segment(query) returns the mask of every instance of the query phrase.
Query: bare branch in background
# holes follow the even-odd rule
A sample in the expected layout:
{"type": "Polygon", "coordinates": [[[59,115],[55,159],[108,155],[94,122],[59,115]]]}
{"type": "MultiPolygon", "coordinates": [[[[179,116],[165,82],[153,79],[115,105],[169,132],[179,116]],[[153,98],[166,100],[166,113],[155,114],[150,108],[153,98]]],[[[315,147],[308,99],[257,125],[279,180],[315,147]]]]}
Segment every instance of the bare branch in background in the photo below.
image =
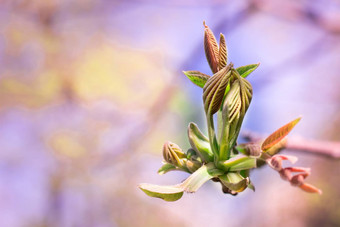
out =
{"type": "Polygon", "coordinates": [[[310,23],[324,31],[331,34],[338,35],[340,34],[340,24],[338,23],[339,17],[337,12],[328,11],[324,9],[324,10],[316,6],[322,4],[321,2],[313,2],[312,4],[308,1],[304,3],[293,1],[279,1],[257,0],[252,0],[251,3],[256,9],[260,11],[271,15],[290,20],[303,20],[310,23]]]}

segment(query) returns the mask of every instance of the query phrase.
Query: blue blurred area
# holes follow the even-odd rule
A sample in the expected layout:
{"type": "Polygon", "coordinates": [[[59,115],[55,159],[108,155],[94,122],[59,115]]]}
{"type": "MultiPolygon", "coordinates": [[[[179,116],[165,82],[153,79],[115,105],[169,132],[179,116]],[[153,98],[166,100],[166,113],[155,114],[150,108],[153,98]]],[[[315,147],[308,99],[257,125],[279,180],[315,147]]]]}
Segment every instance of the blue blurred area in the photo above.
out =
{"type": "Polygon", "coordinates": [[[235,197],[223,194],[218,184],[212,182],[205,185],[195,194],[185,194],[182,199],[174,203],[168,203],[145,196],[137,187],[138,183],[175,184],[188,177],[182,173],[170,173],[164,176],[156,175],[162,161],[161,150],[163,142],[171,140],[185,149],[189,148],[186,133],[187,124],[193,120],[204,130],[205,124],[201,88],[195,86],[183,75],[182,70],[197,70],[211,75],[203,49],[203,20],[209,25],[217,37],[221,33],[226,35],[230,60],[236,67],[261,62],[260,67],[248,77],[255,93],[242,128],[264,134],[269,133],[300,115],[304,117],[291,136],[339,141],[340,110],[339,101],[340,6],[337,1],[269,1],[265,0],[239,1],[156,1],[152,0],[118,1],[68,0],[4,1],[0,3],[0,196],[0,226],[244,226],[340,226],[339,209],[339,185],[337,174],[340,170],[337,161],[298,152],[300,166],[311,166],[314,172],[308,180],[324,190],[323,197],[307,194],[281,180],[275,172],[265,167],[252,172],[252,180],[256,187],[256,192],[246,191],[235,197]]]}

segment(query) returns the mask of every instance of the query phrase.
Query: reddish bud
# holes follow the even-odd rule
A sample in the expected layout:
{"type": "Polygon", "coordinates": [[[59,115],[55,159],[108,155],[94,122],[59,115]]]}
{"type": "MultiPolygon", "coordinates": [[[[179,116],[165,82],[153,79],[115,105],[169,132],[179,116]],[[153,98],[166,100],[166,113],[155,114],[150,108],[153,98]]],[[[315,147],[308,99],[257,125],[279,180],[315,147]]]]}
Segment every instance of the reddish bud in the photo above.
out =
{"type": "Polygon", "coordinates": [[[272,158],[268,159],[267,160],[268,165],[275,170],[278,171],[282,170],[282,158],[277,156],[273,156],[272,158]]]}
{"type": "Polygon", "coordinates": [[[290,181],[292,177],[291,175],[291,171],[287,168],[285,168],[281,170],[280,169],[279,173],[282,179],[288,181],[290,181]]]}
{"type": "Polygon", "coordinates": [[[304,180],[309,174],[307,173],[300,173],[302,174],[298,174],[292,177],[290,181],[291,185],[295,186],[299,186],[303,184],[304,180]]]}

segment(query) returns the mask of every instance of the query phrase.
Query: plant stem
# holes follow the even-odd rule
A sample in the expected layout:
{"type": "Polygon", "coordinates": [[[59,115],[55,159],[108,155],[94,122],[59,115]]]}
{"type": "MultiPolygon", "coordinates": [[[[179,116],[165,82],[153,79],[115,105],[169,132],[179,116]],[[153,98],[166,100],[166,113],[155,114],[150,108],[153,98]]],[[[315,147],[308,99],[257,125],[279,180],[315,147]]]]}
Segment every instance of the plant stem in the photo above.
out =
{"type": "Polygon", "coordinates": [[[219,150],[217,141],[215,133],[214,126],[213,116],[209,113],[207,113],[206,118],[207,116],[207,120],[208,132],[210,145],[212,150],[214,154],[214,160],[215,164],[217,164],[219,160],[219,154],[218,150],[219,150]]]}
{"type": "Polygon", "coordinates": [[[222,126],[222,128],[220,138],[220,148],[219,159],[220,161],[227,160],[229,155],[229,148],[228,143],[229,133],[228,120],[224,120],[222,126]]]}

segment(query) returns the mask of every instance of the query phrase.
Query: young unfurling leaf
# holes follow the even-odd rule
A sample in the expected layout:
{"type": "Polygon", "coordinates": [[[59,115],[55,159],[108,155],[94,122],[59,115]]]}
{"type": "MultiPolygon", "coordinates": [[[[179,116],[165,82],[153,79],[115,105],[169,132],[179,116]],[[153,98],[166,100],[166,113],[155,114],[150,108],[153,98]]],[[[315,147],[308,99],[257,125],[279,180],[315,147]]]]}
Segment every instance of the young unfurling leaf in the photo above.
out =
{"type": "Polygon", "coordinates": [[[170,171],[178,169],[177,168],[177,167],[169,163],[164,162],[163,166],[158,170],[158,174],[161,175],[162,175],[170,171]]]}
{"type": "Polygon", "coordinates": [[[232,85],[231,84],[230,89],[225,98],[222,109],[222,128],[220,140],[220,149],[219,156],[220,160],[225,160],[229,158],[231,148],[233,147],[236,142],[245,114],[250,104],[252,96],[252,88],[249,82],[245,79],[241,77],[233,70],[231,71],[236,78],[232,85]]]}
{"type": "Polygon", "coordinates": [[[203,88],[205,84],[210,77],[210,76],[205,74],[198,71],[183,71],[184,74],[196,85],[202,88],[203,88]]]}
{"type": "Polygon", "coordinates": [[[261,64],[259,63],[255,64],[252,64],[244,66],[243,66],[236,68],[237,72],[241,75],[241,77],[245,78],[252,72],[261,64]]]}
{"type": "Polygon", "coordinates": [[[205,26],[204,43],[204,47],[207,60],[211,69],[213,73],[216,73],[218,70],[219,61],[218,60],[219,52],[217,42],[215,37],[213,33],[207,25],[203,21],[204,28],[205,26]]]}
{"type": "Polygon", "coordinates": [[[203,95],[204,107],[207,114],[212,115],[218,111],[222,103],[225,92],[225,90],[228,84],[231,74],[230,70],[232,66],[233,65],[229,65],[219,71],[211,77],[210,77],[206,83],[203,88],[203,95]]]}
{"type": "Polygon", "coordinates": [[[283,126],[277,130],[265,139],[265,141],[263,142],[261,147],[263,151],[266,151],[277,143],[281,141],[284,137],[288,135],[288,134],[300,120],[302,118],[300,117],[296,119],[283,126]]]}
{"type": "Polygon", "coordinates": [[[182,167],[184,163],[183,162],[183,158],[186,158],[186,156],[180,147],[176,144],[168,141],[169,142],[164,143],[163,148],[163,157],[165,161],[173,165],[178,167],[182,167]]]}
{"type": "Polygon", "coordinates": [[[317,193],[321,195],[322,194],[322,190],[321,190],[310,184],[305,183],[299,186],[299,188],[300,188],[306,192],[311,193],[317,193]]]}
{"type": "Polygon", "coordinates": [[[225,160],[228,158],[230,149],[229,143],[233,133],[233,129],[235,129],[238,121],[240,116],[241,104],[240,89],[240,85],[238,81],[235,81],[230,87],[230,89],[224,100],[223,106],[222,109],[222,125],[220,138],[220,148],[219,159],[221,160],[225,160]]]}
{"type": "Polygon", "coordinates": [[[218,68],[219,70],[223,68],[227,65],[227,56],[228,56],[226,44],[225,38],[223,34],[220,34],[219,53],[219,66],[218,68]]]}
{"type": "Polygon", "coordinates": [[[209,141],[207,137],[201,132],[195,123],[190,123],[188,127],[188,133],[189,141],[191,146],[202,159],[206,162],[210,162],[214,160],[213,153],[211,150],[209,141]]]}

